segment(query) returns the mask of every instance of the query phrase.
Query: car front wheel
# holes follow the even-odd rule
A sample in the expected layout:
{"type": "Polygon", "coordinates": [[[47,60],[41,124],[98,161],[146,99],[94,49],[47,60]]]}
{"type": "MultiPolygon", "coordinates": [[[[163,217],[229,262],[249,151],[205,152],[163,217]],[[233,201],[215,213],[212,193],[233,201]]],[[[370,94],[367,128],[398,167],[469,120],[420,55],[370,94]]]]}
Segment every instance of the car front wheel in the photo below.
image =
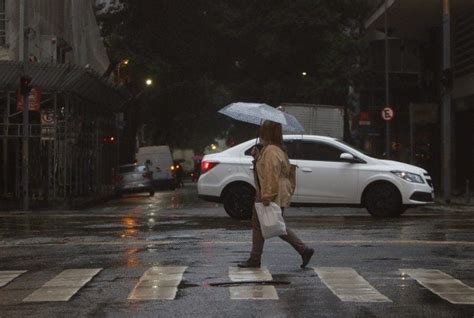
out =
{"type": "Polygon", "coordinates": [[[367,209],[370,214],[376,217],[395,217],[401,215],[405,210],[402,204],[402,199],[399,191],[394,185],[387,183],[378,183],[369,187],[366,191],[364,202],[367,209]]]}
{"type": "Polygon", "coordinates": [[[234,185],[229,188],[225,192],[223,199],[224,208],[227,214],[232,218],[242,220],[251,218],[255,196],[255,192],[254,188],[248,185],[238,184],[239,185],[234,185]]]}

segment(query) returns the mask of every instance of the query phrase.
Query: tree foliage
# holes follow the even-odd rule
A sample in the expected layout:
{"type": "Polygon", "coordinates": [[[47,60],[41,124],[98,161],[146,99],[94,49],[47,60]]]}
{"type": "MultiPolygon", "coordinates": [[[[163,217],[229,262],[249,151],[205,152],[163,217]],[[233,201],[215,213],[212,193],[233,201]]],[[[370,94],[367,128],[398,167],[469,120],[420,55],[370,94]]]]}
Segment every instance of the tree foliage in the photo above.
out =
{"type": "Polygon", "coordinates": [[[232,122],[216,114],[217,110],[231,102],[240,101],[265,102],[275,106],[283,102],[327,103],[340,104],[345,102],[348,87],[359,71],[357,66],[362,44],[359,27],[367,8],[365,0],[142,0],[122,0],[121,7],[99,15],[104,38],[108,46],[112,59],[117,61],[125,57],[129,58],[133,76],[132,84],[138,85],[147,74],[153,74],[157,84],[152,92],[146,95],[147,105],[142,111],[142,120],[154,127],[154,138],[157,143],[167,143],[171,145],[201,147],[212,142],[217,135],[228,129],[232,122]]]}

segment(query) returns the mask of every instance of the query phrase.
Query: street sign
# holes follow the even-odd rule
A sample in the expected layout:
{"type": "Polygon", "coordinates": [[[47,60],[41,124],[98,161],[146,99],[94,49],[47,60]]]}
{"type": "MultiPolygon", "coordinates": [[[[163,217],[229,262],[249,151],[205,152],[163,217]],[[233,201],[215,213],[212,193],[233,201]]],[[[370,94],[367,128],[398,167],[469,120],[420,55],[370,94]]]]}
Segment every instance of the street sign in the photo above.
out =
{"type": "Polygon", "coordinates": [[[359,117],[359,126],[370,126],[371,124],[369,113],[370,112],[360,112],[359,117]]]}
{"type": "Polygon", "coordinates": [[[394,116],[394,112],[392,108],[388,107],[385,107],[382,111],[381,115],[382,115],[383,120],[387,121],[391,121],[392,120],[394,116]]]}
{"type": "Polygon", "coordinates": [[[42,111],[41,112],[41,123],[44,125],[54,125],[55,123],[55,116],[54,111],[50,110],[44,110],[42,111]]]}
{"type": "Polygon", "coordinates": [[[55,120],[55,115],[54,111],[50,110],[45,110],[41,111],[41,139],[42,141],[49,140],[54,140],[54,131],[56,119],[55,120]]]}
{"type": "MultiPolygon", "coordinates": [[[[28,102],[30,111],[36,111],[36,112],[40,111],[40,108],[42,93],[41,89],[38,87],[33,87],[30,92],[29,95],[28,102]]],[[[24,97],[19,90],[17,97],[17,109],[18,113],[23,111],[24,100],[23,102],[24,97]]]]}

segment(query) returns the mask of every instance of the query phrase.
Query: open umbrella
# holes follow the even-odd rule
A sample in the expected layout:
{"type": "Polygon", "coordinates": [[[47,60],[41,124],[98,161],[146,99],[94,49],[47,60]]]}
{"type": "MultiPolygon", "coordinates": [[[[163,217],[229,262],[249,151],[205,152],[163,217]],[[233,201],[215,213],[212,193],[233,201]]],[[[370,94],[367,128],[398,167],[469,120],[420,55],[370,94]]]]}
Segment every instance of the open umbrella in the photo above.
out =
{"type": "Polygon", "coordinates": [[[287,122],[287,124],[282,125],[282,127],[283,131],[300,133],[304,133],[304,129],[303,127],[297,119],[292,115],[284,111],[286,110],[281,106],[275,108],[283,113],[287,122]]]}
{"type": "Polygon", "coordinates": [[[303,127],[297,119],[292,115],[283,111],[282,111],[284,115],[287,122],[287,124],[282,124],[282,127],[283,131],[299,133],[303,133],[304,132],[304,128],[303,127]]]}
{"type": "Polygon", "coordinates": [[[219,113],[223,114],[237,120],[253,124],[260,125],[263,121],[267,120],[279,123],[286,126],[287,122],[285,116],[282,112],[266,104],[260,103],[254,103],[236,102],[238,103],[233,103],[219,110],[219,113]]]}
{"type": "Polygon", "coordinates": [[[284,131],[299,132],[305,132],[302,126],[295,117],[279,109],[273,108],[273,107],[263,103],[254,103],[236,102],[238,103],[233,103],[219,110],[219,113],[223,114],[237,120],[253,124],[260,125],[263,121],[267,120],[279,123],[281,124],[284,131]]]}

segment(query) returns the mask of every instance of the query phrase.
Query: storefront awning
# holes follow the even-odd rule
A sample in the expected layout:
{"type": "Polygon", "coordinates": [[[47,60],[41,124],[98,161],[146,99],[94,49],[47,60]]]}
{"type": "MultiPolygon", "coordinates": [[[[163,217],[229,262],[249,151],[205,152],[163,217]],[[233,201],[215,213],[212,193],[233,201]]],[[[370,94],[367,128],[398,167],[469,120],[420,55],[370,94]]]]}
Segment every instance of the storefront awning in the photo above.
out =
{"type": "Polygon", "coordinates": [[[129,97],[125,90],[104,79],[97,73],[91,69],[75,65],[61,64],[33,63],[26,63],[10,61],[0,61],[0,90],[7,90],[14,91],[18,88],[20,77],[26,74],[32,78],[32,85],[40,87],[44,93],[61,92],[71,92],[76,94],[82,98],[111,109],[116,109],[129,97]]]}

